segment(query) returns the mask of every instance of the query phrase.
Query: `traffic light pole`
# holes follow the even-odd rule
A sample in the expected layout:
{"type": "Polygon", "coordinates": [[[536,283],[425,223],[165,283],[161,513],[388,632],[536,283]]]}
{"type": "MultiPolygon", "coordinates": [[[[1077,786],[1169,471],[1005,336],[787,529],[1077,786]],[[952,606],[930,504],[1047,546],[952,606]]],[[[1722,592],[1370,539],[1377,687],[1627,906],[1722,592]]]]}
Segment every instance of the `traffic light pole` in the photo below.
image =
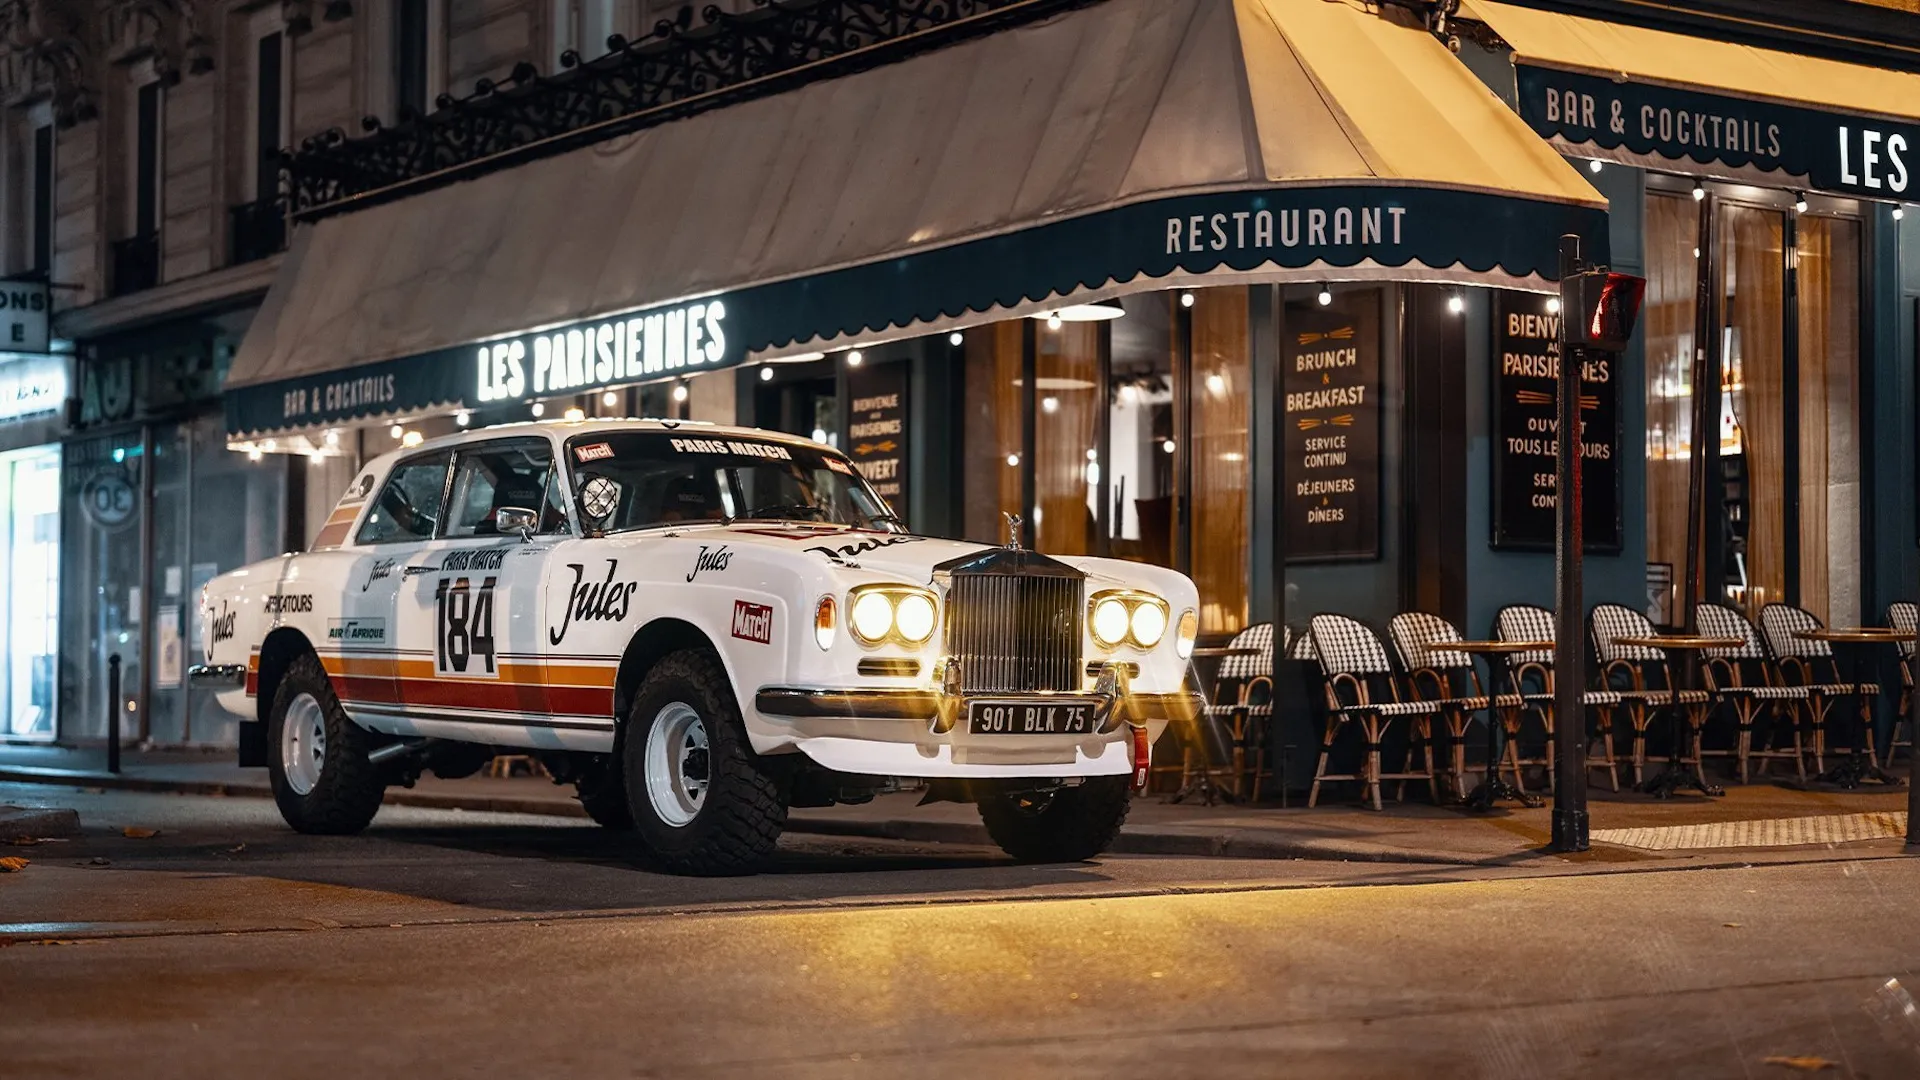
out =
{"type": "Polygon", "coordinates": [[[1568,234],[1560,240],[1559,273],[1562,284],[1559,333],[1560,361],[1557,376],[1556,490],[1556,634],[1554,693],[1555,797],[1551,818],[1551,849],[1557,853],[1585,851],[1589,846],[1583,691],[1586,683],[1584,629],[1582,625],[1584,522],[1580,403],[1584,350],[1572,346],[1566,320],[1580,317],[1581,303],[1567,286],[1583,268],[1579,236],[1568,234]]]}

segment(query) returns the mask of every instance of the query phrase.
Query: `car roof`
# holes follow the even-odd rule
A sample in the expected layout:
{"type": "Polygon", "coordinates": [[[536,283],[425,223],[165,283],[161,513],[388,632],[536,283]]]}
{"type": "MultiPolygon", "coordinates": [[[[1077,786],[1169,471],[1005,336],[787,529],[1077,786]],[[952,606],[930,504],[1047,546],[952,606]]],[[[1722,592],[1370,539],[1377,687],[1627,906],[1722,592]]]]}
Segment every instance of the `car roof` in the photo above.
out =
{"type": "Polygon", "coordinates": [[[454,448],[474,443],[515,436],[556,437],[563,440],[583,435],[642,431],[675,432],[704,437],[740,437],[776,442],[834,453],[840,452],[816,441],[788,433],[750,427],[717,424],[703,421],[648,418],[596,418],[598,419],[511,422],[466,430],[424,441],[416,446],[395,448],[368,461],[362,470],[387,467],[393,460],[439,449],[454,448]]]}

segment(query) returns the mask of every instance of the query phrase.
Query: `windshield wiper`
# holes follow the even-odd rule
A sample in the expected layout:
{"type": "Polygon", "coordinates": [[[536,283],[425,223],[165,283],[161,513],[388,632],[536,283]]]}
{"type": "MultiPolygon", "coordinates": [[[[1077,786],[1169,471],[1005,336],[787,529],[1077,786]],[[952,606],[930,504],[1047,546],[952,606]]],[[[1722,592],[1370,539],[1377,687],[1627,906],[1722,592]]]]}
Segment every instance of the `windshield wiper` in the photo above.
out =
{"type": "Polygon", "coordinates": [[[909,531],[906,522],[898,515],[890,511],[883,511],[869,516],[874,523],[890,523],[898,527],[903,532],[909,531]]]}
{"type": "Polygon", "coordinates": [[[815,520],[826,520],[829,511],[826,507],[801,503],[773,504],[748,511],[728,520],[755,519],[783,519],[801,517],[810,517],[815,520]]]}

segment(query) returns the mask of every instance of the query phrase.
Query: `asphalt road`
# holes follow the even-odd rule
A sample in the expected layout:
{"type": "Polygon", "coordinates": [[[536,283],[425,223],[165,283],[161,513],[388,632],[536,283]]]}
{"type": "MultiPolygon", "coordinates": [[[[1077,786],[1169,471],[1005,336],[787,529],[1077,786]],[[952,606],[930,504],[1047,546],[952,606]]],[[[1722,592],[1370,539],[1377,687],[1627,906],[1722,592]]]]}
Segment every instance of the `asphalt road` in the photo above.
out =
{"type": "Polygon", "coordinates": [[[1019,867],[984,849],[792,837],[769,874],[699,882],[651,874],[605,833],[574,822],[389,807],[361,838],[302,838],[284,831],[267,802],[0,787],[0,801],[75,805],[89,832],[74,841],[0,850],[33,861],[0,884],[0,1077],[183,1077],[887,1075],[1596,1077],[1920,1076],[1920,974],[1920,864],[1884,856],[1741,868],[1575,873],[1243,860],[1116,858],[1069,866],[1019,867]],[[160,830],[156,837],[126,838],[123,826],[160,830]]]}

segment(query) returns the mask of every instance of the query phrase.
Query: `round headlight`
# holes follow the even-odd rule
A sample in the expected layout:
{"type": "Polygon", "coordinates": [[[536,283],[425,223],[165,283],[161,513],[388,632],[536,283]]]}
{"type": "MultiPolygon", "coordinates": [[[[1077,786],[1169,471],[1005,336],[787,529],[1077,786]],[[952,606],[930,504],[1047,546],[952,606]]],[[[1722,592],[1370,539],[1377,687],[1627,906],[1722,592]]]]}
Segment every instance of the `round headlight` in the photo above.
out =
{"type": "Polygon", "coordinates": [[[895,624],[901,637],[914,644],[922,643],[932,635],[936,620],[936,612],[931,600],[919,593],[907,593],[899,598],[894,611],[895,624]]]}
{"type": "Polygon", "coordinates": [[[1099,643],[1108,647],[1116,646],[1124,640],[1130,626],[1130,615],[1125,603],[1118,598],[1108,597],[1098,603],[1093,611],[1092,627],[1094,635],[1099,643]]]}
{"type": "Polygon", "coordinates": [[[851,627],[856,635],[866,642],[878,642],[886,638],[892,631],[894,623],[894,610],[892,601],[885,593],[868,592],[859,596],[853,603],[849,615],[851,627]]]}
{"type": "Polygon", "coordinates": [[[1131,630],[1134,641],[1144,648],[1152,649],[1161,640],[1167,627],[1167,619],[1165,611],[1157,603],[1143,602],[1133,609],[1131,621],[1131,630]]]}

